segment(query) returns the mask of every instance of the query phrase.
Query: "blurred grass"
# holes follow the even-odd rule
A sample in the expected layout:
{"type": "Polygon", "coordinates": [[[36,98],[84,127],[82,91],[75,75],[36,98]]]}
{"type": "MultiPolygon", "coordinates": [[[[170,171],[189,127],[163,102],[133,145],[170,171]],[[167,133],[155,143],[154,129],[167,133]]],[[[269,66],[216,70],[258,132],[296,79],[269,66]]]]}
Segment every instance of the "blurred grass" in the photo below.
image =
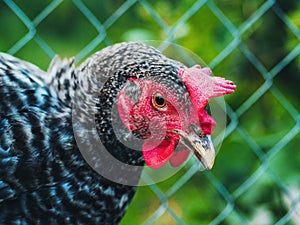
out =
{"type": "MultiPolygon", "coordinates": [[[[214,167],[211,173],[229,193],[234,202],[234,208],[220,224],[241,224],[246,221],[251,224],[258,224],[256,219],[263,214],[267,224],[274,224],[286,215],[289,209],[283,199],[286,188],[296,185],[299,189],[300,153],[299,155],[300,137],[299,132],[274,155],[265,162],[265,156],[273,152],[278,144],[295,126],[299,128],[300,119],[299,115],[300,103],[299,98],[300,68],[300,59],[299,54],[276,75],[270,88],[257,99],[245,112],[241,112],[241,106],[264,85],[267,74],[292,51],[299,45],[300,4],[298,0],[278,1],[275,5],[282,10],[298,32],[296,35],[275,12],[274,8],[269,9],[240,36],[241,42],[219,62],[215,64],[218,55],[231,44],[239,34],[237,30],[244,25],[250,24],[249,19],[268,1],[260,0],[248,1],[228,0],[224,1],[218,0],[210,1],[197,9],[191,17],[181,23],[176,22],[199,1],[193,0],[181,1],[177,0],[139,1],[130,5],[128,9],[114,21],[111,20],[113,14],[123,5],[124,1],[100,1],[81,1],[98,20],[104,28],[105,34],[100,33],[72,1],[62,1],[36,28],[36,36],[19,49],[15,50],[15,44],[26,35],[29,31],[22,21],[8,6],[4,1],[0,1],[0,51],[7,52],[29,61],[46,70],[54,54],[66,57],[81,55],[80,61],[107,45],[121,41],[148,40],[163,40],[168,39],[191,50],[198,55],[209,65],[213,65],[214,74],[224,76],[237,84],[237,93],[226,97],[227,102],[237,117],[237,126],[223,142],[214,167]],[[255,173],[261,171],[260,175],[253,184],[239,195],[241,188],[255,173]],[[229,21],[234,32],[224,25],[224,21],[217,16],[216,11],[212,6],[216,6],[229,21]],[[104,39],[89,50],[81,51],[99,35],[104,35],[104,39]],[[42,45],[36,40],[42,40],[42,45]],[[265,165],[267,169],[261,170],[265,165]]],[[[228,203],[206,174],[211,172],[197,172],[173,195],[167,200],[168,206],[185,224],[208,224],[224,210],[228,203]]],[[[150,187],[139,187],[131,205],[121,224],[141,224],[154,213],[161,203],[150,187]]],[[[15,0],[14,2],[30,20],[34,20],[52,1],[29,1],[15,0]]],[[[157,185],[164,193],[190,169],[190,164],[169,179],[157,185]]],[[[166,225],[177,224],[173,217],[167,211],[154,224],[166,225]]],[[[234,119],[229,117],[228,124],[234,119]]],[[[293,224],[291,219],[286,224],[293,224]]]]}

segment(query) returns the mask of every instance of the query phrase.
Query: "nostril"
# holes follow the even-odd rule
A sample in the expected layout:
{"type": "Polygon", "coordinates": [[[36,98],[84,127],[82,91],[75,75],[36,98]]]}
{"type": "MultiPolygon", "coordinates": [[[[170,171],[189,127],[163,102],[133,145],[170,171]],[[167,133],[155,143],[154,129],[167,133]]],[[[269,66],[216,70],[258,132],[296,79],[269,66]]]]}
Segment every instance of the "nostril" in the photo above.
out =
{"type": "Polygon", "coordinates": [[[197,135],[197,136],[202,137],[203,135],[202,129],[200,127],[193,123],[192,122],[189,126],[189,129],[197,135]]]}

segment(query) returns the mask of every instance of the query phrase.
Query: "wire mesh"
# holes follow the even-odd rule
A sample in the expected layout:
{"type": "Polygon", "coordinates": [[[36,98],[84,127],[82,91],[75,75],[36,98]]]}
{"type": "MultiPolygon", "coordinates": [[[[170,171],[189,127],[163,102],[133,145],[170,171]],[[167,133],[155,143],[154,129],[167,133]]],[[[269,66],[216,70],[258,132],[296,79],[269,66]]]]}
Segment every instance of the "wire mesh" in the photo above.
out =
{"type": "MultiPolygon", "coordinates": [[[[1,13],[7,12],[13,15],[23,29],[23,34],[7,44],[0,43],[1,50],[14,55],[20,54],[25,51],[32,53],[28,49],[33,43],[44,53],[40,53],[47,63],[58,53],[58,46],[48,41],[40,30],[47,29],[47,21],[51,20],[54,25],[63,21],[55,21],[53,14],[56,10],[62,15],[69,5],[94,30],[89,40],[85,39],[85,44],[68,53],[75,53],[77,62],[82,60],[101,47],[112,44],[118,39],[112,38],[115,34],[111,29],[127,29],[122,22],[124,15],[130,16],[133,8],[145,13],[147,22],[153,24],[152,32],[157,33],[165,40],[181,44],[181,39],[177,37],[183,27],[202,13],[208,13],[213,15],[219,28],[228,36],[226,45],[221,46],[209,60],[208,65],[213,69],[222,68],[229,58],[238,52],[255,71],[258,77],[254,87],[246,91],[249,80],[236,77],[238,88],[241,83],[241,89],[235,95],[245,92],[241,100],[235,103],[238,97],[228,98],[227,113],[229,120],[225,134],[225,138],[220,155],[221,159],[216,162],[217,170],[199,172],[199,164],[190,164],[166,185],[155,184],[148,187],[141,187],[130,208],[122,224],[212,224],[299,224],[300,219],[299,188],[299,179],[295,178],[292,183],[281,174],[280,170],[284,170],[288,173],[290,168],[283,166],[279,169],[274,166],[274,157],[277,161],[288,162],[284,157],[295,158],[297,166],[291,171],[297,178],[297,170],[300,164],[297,147],[299,143],[300,118],[298,105],[290,94],[286,94],[286,90],[276,78],[282,75],[292,62],[299,61],[300,45],[299,16],[293,21],[291,15],[276,0],[258,1],[251,1],[256,4],[253,11],[243,20],[237,20],[228,14],[228,10],[222,7],[227,1],[199,0],[188,0],[185,8],[179,10],[174,6],[175,15],[172,19],[162,14],[164,5],[158,6],[151,0],[138,0],[116,1],[108,12],[104,15],[97,15],[98,10],[91,5],[101,8],[103,4],[109,4],[108,1],[89,4],[94,1],[75,0],[71,1],[56,0],[43,2],[34,14],[30,14],[26,5],[30,1],[4,0],[0,5],[1,13]],[[249,39],[253,38],[252,34],[266,18],[270,13],[277,18],[285,29],[293,38],[293,45],[274,63],[267,63],[249,44],[249,39]],[[246,123],[266,95],[276,103],[286,117],[275,117],[279,120],[287,120],[279,135],[273,137],[268,145],[260,141],[246,123]],[[210,206],[204,204],[201,208],[204,212],[195,212],[200,215],[190,215],[189,212],[194,205],[181,205],[176,193],[181,192],[180,197],[189,191],[189,187],[195,188],[200,181],[199,187],[206,189],[211,198],[210,206]],[[233,170],[237,167],[229,167],[226,173],[218,172],[231,164],[231,159],[225,157],[227,148],[231,148],[235,136],[239,136],[237,143],[240,147],[240,151],[229,156],[237,158],[232,163],[237,162],[244,149],[249,152],[249,160],[253,164],[244,177],[235,180],[233,176],[238,172],[233,170]],[[270,197],[263,198],[266,194],[260,194],[255,205],[248,205],[248,199],[255,195],[256,187],[268,183],[263,187],[275,188],[278,195],[270,198],[276,198],[274,207],[269,205],[270,197]],[[154,207],[144,206],[145,210],[136,212],[134,206],[138,201],[155,202],[154,207]],[[139,220],[131,221],[130,217],[139,212],[146,214],[138,216],[139,220]],[[292,184],[296,184],[296,195],[293,189],[292,184]],[[207,212],[212,208],[214,212],[207,212]],[[223,160],[227,161],[224,166],[223,160]]],[[[198,196],[191,197],[200,199],[195,202],[201,204],[201,190],[197,191],[198,196]]],[[[249,165],[245,161],[237,164],[242,167],[249,165]]],[[[6,22],[0,20],[3,33],[6,22]]],[[[274,37],[282,30],[273,30],[274,37]]],[[[209,25],[210,21],[198,21],[202,23],[209,25]]],[[[257,42],[253,42],[259,48],[264,48],[257,42]]],[[[62,48],[69,48],[66,42],[62,48]]],[[[32,56],[31,61],[35,61],[36,57],[32,56]]],[[[247,160],[248,155],[245,157],[239,160],[247,160]]],[[[231,68],[240,66],[231,64],[231,68]]],[[[68,21],[69,26],[72,26],[72,21],[68,21]]],[[[1,39],[5,41],[4,32],[1,39]]],[[[293,75],[299,77],[299,73],[293,75]]],[[[189,204],[188,200],[183,204],[189,204]]],[[[255,127],[260,125],[251,124],[255,127]]],[[[151,178],[142,177],[147,180],[151,178]]],[[[203,31],[203,35],[208,35],[203,31]]]]}

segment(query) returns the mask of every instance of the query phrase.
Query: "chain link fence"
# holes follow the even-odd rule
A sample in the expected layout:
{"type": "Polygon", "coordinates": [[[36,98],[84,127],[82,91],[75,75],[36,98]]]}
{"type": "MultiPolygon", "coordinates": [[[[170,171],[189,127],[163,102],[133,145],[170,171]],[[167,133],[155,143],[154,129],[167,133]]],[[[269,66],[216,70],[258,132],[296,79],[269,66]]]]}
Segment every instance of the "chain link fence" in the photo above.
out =
{"type": "Polygon", "coordinates": [[[299,94],[300,74],[300,4],[296,1],[259,0],[255,1],[219,0],[158,1],[146,0],[109,1],[59,0],[35,1],[5,0],[0,3],[0,50],[28,60],[45,69],[55,54],[70,56],[75,55],[78,62],[105,46],[121,41],[148,39],[158,39],[177,43],[186,47],[200,55],[217,74],[226,73],[226,77],[236,82],[238,89],[234,95],[226,97],[227,105],[228,123],[224,140],[213,170],[200,172],[198,163],[190,163],[167,181],[147,187],[140,187],[121,224],[181,224],[277,224],[300,224],[300,156],[299,152],[300,136],[299,94]]]}

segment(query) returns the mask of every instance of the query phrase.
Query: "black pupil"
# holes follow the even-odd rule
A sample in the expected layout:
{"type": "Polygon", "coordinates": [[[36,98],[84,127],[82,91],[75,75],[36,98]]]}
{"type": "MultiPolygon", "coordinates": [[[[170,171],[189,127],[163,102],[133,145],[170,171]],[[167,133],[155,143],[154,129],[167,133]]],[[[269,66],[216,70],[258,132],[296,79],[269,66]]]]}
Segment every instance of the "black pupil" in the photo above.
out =
{"type": "Polygon", "coordinates": [[[155,101],[158,106],[163,106],[165,104],[165,100],[161,95],[157,95],[156,97],[155,95],[155,101]]]}

